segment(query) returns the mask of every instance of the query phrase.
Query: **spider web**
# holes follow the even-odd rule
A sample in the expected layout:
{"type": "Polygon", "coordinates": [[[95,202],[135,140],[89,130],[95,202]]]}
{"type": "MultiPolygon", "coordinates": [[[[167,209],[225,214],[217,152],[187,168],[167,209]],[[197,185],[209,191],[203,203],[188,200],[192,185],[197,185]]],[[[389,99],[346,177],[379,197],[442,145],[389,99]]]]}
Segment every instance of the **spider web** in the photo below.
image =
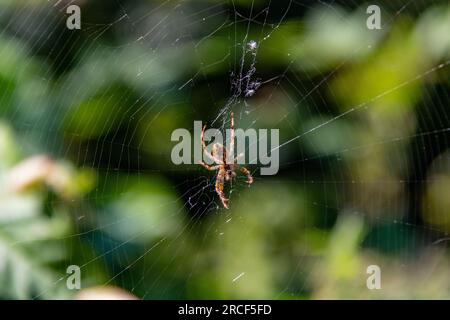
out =
{"type": "MultiPolygon", "coordinates": [[[[63,92],[53,101],[46,101],[45,95],[38,98],[37,105],[61,105],[52,114],[15,110],[7,116],[14,120],[22,135],[37,132],[42,147],[55,155],[73,160],[79,167],[94,168],[100,178],[95,190],[75,206],[76,233],[60,239],[63,247],[69,239],[95,248],[93,257],[87,252],[82,262],[75,253],[67,264],[78,264],[83,271],[100,262],[107,264],[107,278],[92,278],[85,282],[100,285],[117,285],[143,298],[189,298],[189,293],[174,290],[183,283],[208,286],[208,281],[219,275],[226,291],[252,284],[262,266],[239,262],[248,251],[233,253],[237,243],[249,243],[248,228],[276,229],[258,231],[274,241],[255,256],[265,255],[273,249],[279,257],[285,252],[289,263],[275,275],[277,293],[267,295],[272,298],[299,297],[308,291],[315,267],[321,265],[305,247],[313,240],[313,234],[303,236],[304,245],[297,246],[295,241],[278,245],[276,225],[254,222],[258,219],[247,213],[263,199],[251,195],[259,190],[270,200],[297,189],[310,188],[320,193],[320,197],[304,194],[290,210],[298,213],[298,234],[310,227],[321,240],[327,239],[322,228],[337,223],[339,214],[348,212],[377,224],[399,225],[401,230],[422,232],[423,236],[405,252],[415,254],[418,247],[443,243],[449,234],[443,229],[422,223],[413,203],[410,216],[403,217],[396,212],[406,212],[404,200],[388,199],[391,212],[387,215],[358,206],[358,197],[365,197],[355,189],[399,185],[414,191],[427,183],[424,164],[409,163],[408,158],[399,165],[405,169],[412,166],[410,178],[385,177],[389,180],[360,180],[352,170],[357,162],[348,160],[382,146],[404,146],[412,141],[416,152],[432,149],[435,156],[448,147],[448,102],[435,86],[421,86],[423,104],[432,103],[436,108],[416,110],[417,121],[432,119],[433,127],[419,127],[415,132],[406,130],[395,136],[380,136],[369,143],[347,142],[324,153],[320,135],[336,124],[346,128],[347,121],[363,118],[377,102],[448,71],[449,55],[360,102],[339,108],[329,102],[333,97],[335,77],[379,45],[386,30],[405,15],[429,7],[418,1],[393,1],[383,4],[383,29],[368,36],[330,68],[321,69],[303,62],[297,51],[308,48],[303,43],[287,43],[287,51],[274,47],[271,41],[282,28],[289,28],[297,11],[314,18],[317,24],[326,22],[332,12],[345,26],[352,13],[367,7],[365,3],[345,1],[348,11],[340,10],[340,1],[249,1],[213,2],[161,1],[150,5],[144,2],[134,6],[128,2],[115,0],[116,19],[111,22],[84,16],[81,32],[51,31],[51,38],[64,43],[65,51],[51,54],[61,64],[70,56],[75,63],[90,70],[88,79],[74,71],[49,90],[63,92]],[[180,118],[199,120],[223,131],[230,127],[230,111],[235,113],[236,128],[280,128],[282,142],[276,148],[280,153],[280,173],[273,177],[257,176],[258,166],[250,166],[255,182],[249,189],[245,187],[245,177],[238,177],[227,186],[231,210],[223,210],[214,189],[215,177],[198,166],[159,165],[170,162],[170,152],[157,143],[168,144],[171,132],[157,132],[160,123],[186,124],[180,118]],[[133,191],[122,188],[131,181],[144,184],[157,176],[165,177],[161,185],[177,196],[162,198],[153,209],[163,211],[164,215],[147,223],[148,211],[140,207],[129,217],[116,212],[114,219],[106,216],[110,209],[102,207],[104,201],[122,199],[133,202],[133,191]],[[103,110],[102,123],[87,123],[103,134],[89,143],[78,143],[85,133],[63,128],[65,143],[60,142],[60,121],[69,121],[70,107],[93,94],[92,87],[105,91],[98,97],[113,110],[103,110]],[[112,94],[111,77],[124,80],[139,93],[128,91],[118,96],[112,94]],[[126,238],[114,238],[115,233],[128,227],[128,221],[137,220],[126,238]],[[283,63],[270,69],[263,64],[281,56],[283,63]],[[229,83],[224,83],[219,71],[227,64],[229,83]],[[321,215],[320,226],[315,225],[307,210],[321,215]],[[167,224],[172,230],[166,234],[157,232],[167,224]],[[114,34],[118,41],[108,41],[109,34],[114,34]],[[204,51],[213,51],[212,60],[204,51]],[[113,118],[122,109],[121,119],[113,118]],[[158,136],[148,142],[150,134],[158,136]],[[218,257],[223,249],[225,257],[218,257]]],[[[39,30],[63,13],[71,1],[54,1],[42,10],[25,4],[18,13],[27,21],[38,14],[37,22],[14,26],[11,20],[4,30],[14,30],[15,36],[36,31],[32,43],[22,48],[23,53],[31,55],[44,49],[46,32],[39,34],[39,30]]],[[[268,204],[272,218],[262,217],[262,221],[279,221],[279,209],[268,204]]],[[[382,190],[376,189],[372,202],[384,201],[382,190]]],[[[370,34],[363,19],[359,27],[364,35],[370,34]]],[[[61,276],[48,291],[64,282],[67,276],[61,276]]],[[[24,143],[24,148],[32,150],[37,147],[24,143]]],[[[404,264],[409,264],[407,255],[400,258],[404,264]]],[[[48,292],[40,292],[33,297],[40,298],[48,292]]],[[[301,31],[308,32],[308,27],[299,26],[301,31]]],[[[48,70],[44,78],[52,78],[48,70]]],[[[408,119],[400,119],[405,127],[408,119]]],[[[446,3],[434,0],[433,5],[446,3]]],[[[402,234],[395,241],[406,239],[402,234]]]]}

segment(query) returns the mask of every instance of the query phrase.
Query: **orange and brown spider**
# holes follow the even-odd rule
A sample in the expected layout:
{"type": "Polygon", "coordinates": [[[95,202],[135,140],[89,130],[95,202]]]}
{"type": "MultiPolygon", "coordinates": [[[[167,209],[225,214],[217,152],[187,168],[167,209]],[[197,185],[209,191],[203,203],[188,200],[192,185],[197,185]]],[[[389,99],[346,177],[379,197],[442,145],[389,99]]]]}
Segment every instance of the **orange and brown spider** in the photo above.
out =
{"type": "MultiPolygon", "coordinates": [[[[227,209],[229,208],[228,204],[229,200],[225,195],[224,190],[224,183],[236,176],[236,170],[240,166],[236,162],[236,160],[243,155],[234,156],[234,142],[235,138],[234,125],[234,116],[232,112],[231,115],[230,142],[230,148],[229,150],[220,143],[214,143],[212,147],[211,153],[207,151],[204,139],[204,133],[207,125],[203,127],[201,135],[201,141],[204,154],[213,161],[216,165],[209,165],[202,161],[199,162],[202,166],[208,170],[213,171],[217,170],[218,171],[215,184],[215,190],[219,197],[224,207],[227,209]]],[[[253,178],[249,170],[244,167],[240,167],[240,170],[247,178],[246,183],[251,184],[253,183],[253,178]]]]}

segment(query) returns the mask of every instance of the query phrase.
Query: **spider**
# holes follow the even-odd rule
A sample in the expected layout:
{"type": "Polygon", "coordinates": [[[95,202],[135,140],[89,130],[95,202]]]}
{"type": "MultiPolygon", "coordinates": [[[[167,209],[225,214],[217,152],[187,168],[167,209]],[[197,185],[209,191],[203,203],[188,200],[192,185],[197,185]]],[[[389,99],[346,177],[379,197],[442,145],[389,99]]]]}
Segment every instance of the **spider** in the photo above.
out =
{"type": "Polygon", "coordinates": [[[224,189],[224,182],[230,180],[234,177],[236,177],[236,170],[239,166],[241,172],[247,177],[246,183],[250,185],[253,183],[253,178],[249,170],[242,166],[241,168],[235,161],[243,155],[243,154],[234,157],[234,141],[235,137],[234,126],[234,116],[232,111],[231,115],[230,146],[230,151],[220,143],[214,143],[210,154],[207,150],[204,140],[204,133],[206,128],[206,124],[202,129],[201,138],[202,147],[205,155],[209,158],[214,161],[215,165],[209,165],[202,161],[198,161],[203,167],[210,171],[218,171],[215,184],[215,190],[219,197],[225,209],[228,209],[229,199],[225,196],[224,189]]]}

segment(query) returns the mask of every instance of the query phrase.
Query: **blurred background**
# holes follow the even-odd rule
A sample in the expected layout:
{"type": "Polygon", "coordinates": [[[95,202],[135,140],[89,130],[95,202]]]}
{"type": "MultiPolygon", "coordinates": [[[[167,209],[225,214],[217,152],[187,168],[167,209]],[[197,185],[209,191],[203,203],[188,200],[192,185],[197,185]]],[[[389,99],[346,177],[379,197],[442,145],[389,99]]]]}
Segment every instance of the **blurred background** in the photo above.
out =
{"type": "Polygon", "coordinates": [[[450,107],[450,6],[446,0],[336,1],[284,1],[244,0],[225,1],[89,0],[0,0],[0,299],[126,298],[167,299],[450,299],[450,107]],[[194,119],[218,128],[228,128],[231,109],[238,128],[280,128],[280,170],[276,176],[259,176],[258,165],[249,166],[256,181],[248,188],[242,175],[226,187],[231,209],[224,211],[214,190],[215,174],[195,165],[173,165],[170,159],[172,130],[182,127],[192,131],[194,119]],[[381,7],[381,30],[368,30],[366,8],[372,3],[381,7]],[[81,30],[68,30],[66,7],[74,4],[81,8],[81,30]],[[369,290],[366,284],[370,264],[381,268],[381,290],[369,290]],[[81,267],[81,290],[70,290],[67,285],[69,265],[81,267]],[[248,78],[258,83],[256,93],[244,97],[248,78]],[[247,50],[249,41],[256,41],[256,50],[247,50]]]}

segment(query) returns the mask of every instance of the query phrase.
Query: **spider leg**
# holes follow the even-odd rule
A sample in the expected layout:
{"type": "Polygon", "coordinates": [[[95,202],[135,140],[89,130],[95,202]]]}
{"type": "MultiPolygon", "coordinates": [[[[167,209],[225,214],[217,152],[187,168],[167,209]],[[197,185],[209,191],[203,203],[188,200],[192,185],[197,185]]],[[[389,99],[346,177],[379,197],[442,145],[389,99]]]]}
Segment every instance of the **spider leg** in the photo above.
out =
{"type": "Polygon", "coordinates": [[[218,173],[216,180],[215,187],[216,192],[218,195],[224,207],[224,208],[228,209],[229,208],[228,205],[229,199],[227,199],[223,190],[224,190],[224,178],[226,173],[224,169],[222,168],[221,168],[218,173]]]}
{"type": "Polygon", "coordinates": [[[204,125],[201,134],[201,138],[202,148],[205,155],[209,158],[215,163],[217,163],[218,159],[215,158],[211,153],[207,151],[207,148],[204,139],[204,134],[206,127],[206,125],[204,125]]]}
{"type": "Polygon", "coordinates": [[[206,169],[210,171],[214,171],[218,169],[221,166],[217,165],[211,166],[202,161],[199,161],[200,166],[201,165],[206,169]]]}
{"type": "Polygon", "coordinates": [[[235,162],[232,160],[234,157],[234,153],[235,137],[234,118],[234,114],[235,113],[231,112],[231,116],[230,135],[230,148],[228,157],[231,159],[226,159],[228,163],[228,160],[231,160],[231,162],[235,162]]]}
{"type": "Polygon", "coordinates": [[[247,180],[246,183],[251,184],[253,183],[253,178],[250,171],[246,168],[241,166],[240,171],[247,176],[247,180]]]}
{"type": "Polygon", "coordinates": [[[236,163],[238,159],[239,159],[243,157],[244,157],[245,154],[244,153],[240,153],[240,154],[236,156],[233,160],[234,163],[236,163]]]}

